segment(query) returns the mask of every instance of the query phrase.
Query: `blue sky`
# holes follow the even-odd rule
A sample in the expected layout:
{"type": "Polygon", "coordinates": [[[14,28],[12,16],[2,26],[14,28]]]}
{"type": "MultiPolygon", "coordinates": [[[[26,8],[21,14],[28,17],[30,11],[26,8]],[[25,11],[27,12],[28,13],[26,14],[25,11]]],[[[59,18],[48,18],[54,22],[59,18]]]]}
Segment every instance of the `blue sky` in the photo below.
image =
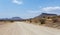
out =
{"type": "Polygon", "coordinates": [[[49,13],[60,14],[60,0],[0,0],[0,18],[9,18],[14,17],[18,16],[16,17],[27,18],[32,18],[41,14],[42,13],[49,13]]]}

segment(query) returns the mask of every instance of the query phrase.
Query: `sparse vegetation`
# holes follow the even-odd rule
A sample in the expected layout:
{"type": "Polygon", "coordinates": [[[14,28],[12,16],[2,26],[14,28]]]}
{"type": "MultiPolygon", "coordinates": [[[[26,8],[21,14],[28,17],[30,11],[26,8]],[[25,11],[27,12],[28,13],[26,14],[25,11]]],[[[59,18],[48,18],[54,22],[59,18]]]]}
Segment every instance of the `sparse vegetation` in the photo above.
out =
{"type": "Polygon", "coordinates": [[[43,18],[40,20],[41,24],[45,24],[45,18],[43,18]]]}
{"type": "Polygon", "coordinates": [[[49,14],[45,15],[44,13],[44,16],[40,16],[42,17],[38,16],[36,17],[30,20],[29,19],[30,23],[34,22],[33,25],[35,23],[36,24],[40,23],[38,24],[50,27],[59,28],[60,28],[60,16],[58,16],[55,14],[49,14]],[[48,16],[47,17],[47,15],[48,15],[48,16]]]}

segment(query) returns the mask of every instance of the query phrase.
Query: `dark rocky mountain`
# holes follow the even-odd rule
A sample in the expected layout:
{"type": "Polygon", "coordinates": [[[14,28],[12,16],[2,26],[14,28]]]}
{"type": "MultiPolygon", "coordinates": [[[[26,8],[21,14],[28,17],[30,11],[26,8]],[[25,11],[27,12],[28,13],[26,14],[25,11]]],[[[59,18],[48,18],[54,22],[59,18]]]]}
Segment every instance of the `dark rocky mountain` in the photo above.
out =
{"type": "Polygon", "coordinates": [[[4,18],[0,19],[1,20],[17,20],[15,21],[24,20],[22,18],[18,17],[13,17],[11,18],[4,18]]]}
{"type": "Polygon", "coordinates": [[[58,15],[54,14],[43,13],[39,16],[56,16],[58,15]]]}
{"type": "Polygon", "coordinates": [[[40,14],[40,15],[35,17],[35,18],[39,18],[46,17],[57,16],[57,14],[51,14],[47,13],[44,13],[40,14]]]}
{"type": "Polygon", "coordinates": [[[14,17],[10,18],[10,20],[24,20],[22,18],[18,17],[14,17]]]}

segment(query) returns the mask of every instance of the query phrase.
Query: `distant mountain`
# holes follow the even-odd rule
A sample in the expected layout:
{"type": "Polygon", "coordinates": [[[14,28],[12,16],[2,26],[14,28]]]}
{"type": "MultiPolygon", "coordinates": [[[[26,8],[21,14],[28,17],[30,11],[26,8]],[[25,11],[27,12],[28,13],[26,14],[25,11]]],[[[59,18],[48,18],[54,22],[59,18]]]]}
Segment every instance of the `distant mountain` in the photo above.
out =
{"type": "Polygon", "coordinates": [[[54,14],[43,13],[39,16],[56,16],[58,15],[54,14]]]}
{"type": "Polygon", "coordinates": [[[22,20],[22,18],[18,17],[12,17],[11,20],[22,20]]]}
{"type": "Polygon", "coordinates": [[[37,18],[48,17],[53,16],[57,16],[57,14],[51,14],[47,13],[44,13],[40,14],[41,15],[34,17],[37,18]]]}
{"type": "Polygon", "coordinates": [[[10,18],[4,18],[0,19],[1,20],[18,20],[16,21],[20,20],[24,20],[22,18],[18,17],[14,17],[10,18]]]}

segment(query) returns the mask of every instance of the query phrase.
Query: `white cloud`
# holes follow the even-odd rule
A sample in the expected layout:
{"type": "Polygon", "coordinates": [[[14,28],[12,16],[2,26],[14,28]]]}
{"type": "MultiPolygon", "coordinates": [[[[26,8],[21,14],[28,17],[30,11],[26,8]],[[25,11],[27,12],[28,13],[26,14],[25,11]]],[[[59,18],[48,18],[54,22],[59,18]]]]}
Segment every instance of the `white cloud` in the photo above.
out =
{"type": "Polygon", "coordinates": [[[60,7],[47,7],[40,9],[44,12],[51,13],[56,13],[60,12],[60,7]]]}
{"type": "Polygon", "coordinates": [[[41,8],[38,10],[30,10],[26,11],[29,13],[36,14],[46,13],[50,13],[59,14],[60,12],[60,7],[56,6],[57,7],[47,7],[41,8]]]}
{"type": "Polygon", "coordinates": [[[13,4],[14,3],[18,4],[19,5],[24,3],[20,0],[21,1],[16,0],[13,0],[13,4]]]}

